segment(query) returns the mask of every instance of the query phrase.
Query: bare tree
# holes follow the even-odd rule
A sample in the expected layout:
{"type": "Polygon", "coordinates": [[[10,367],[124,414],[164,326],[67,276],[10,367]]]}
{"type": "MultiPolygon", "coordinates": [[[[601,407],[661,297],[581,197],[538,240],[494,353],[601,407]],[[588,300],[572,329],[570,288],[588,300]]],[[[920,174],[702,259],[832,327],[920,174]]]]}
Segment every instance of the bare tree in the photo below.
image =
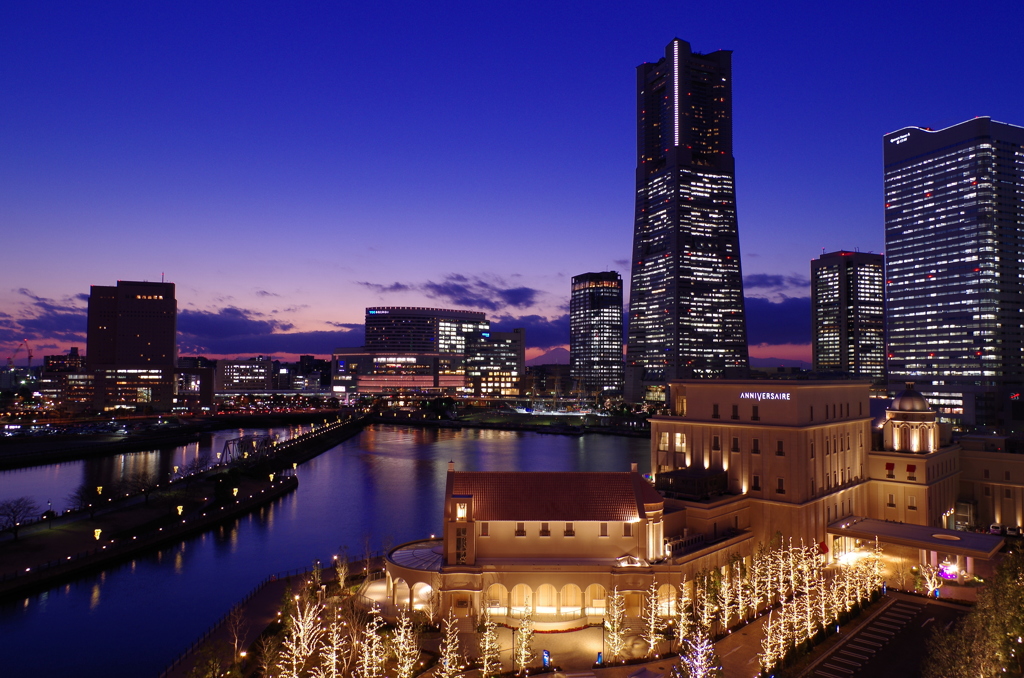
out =
{"type": "Polygon", "coordinates": [[[249,629],[249,624],[243,609],[240,604],[231,609],[226,621],[226,626],[232,645],[232,665],[239,660],[240,653],[243,649],[244,641],[249,629]]]}
{"type": "Polygon", "coordinates": [[[18,532],[24,523],[35,517],[39,517],[40,509],[32,498],[24,496],[16,498],[0,501],[0,529],[11,531],[16,541],[18,537],[18,532]]]}
{"type": "Polygon", "coordinates": [[[255,658],[256,664],[259,671],[259,675],[265,678],[270,678],[274,673],[274,668],[277,663],[280,647],[280,638],[275,634],[271,635],[264,635],[259,638],[256,643],[255,658]]]}
{"type": "Polygon", "coordinates": [[[66,497],[67,509],[74,510],[80,510],[89,509],[90,518],[93,518],[98,507],[99,495],[96,491],[96,487],[86,484],[82,484],[66,497]]]}
{"type": "Polygon", "coordinates": [[[484,613],[483,630],[479,637],[481,661],[481,678],[489,678],[501,671],[500,654],[500,646],[496,622],[491,618],[490,607],[484,607],[484,613]]]}

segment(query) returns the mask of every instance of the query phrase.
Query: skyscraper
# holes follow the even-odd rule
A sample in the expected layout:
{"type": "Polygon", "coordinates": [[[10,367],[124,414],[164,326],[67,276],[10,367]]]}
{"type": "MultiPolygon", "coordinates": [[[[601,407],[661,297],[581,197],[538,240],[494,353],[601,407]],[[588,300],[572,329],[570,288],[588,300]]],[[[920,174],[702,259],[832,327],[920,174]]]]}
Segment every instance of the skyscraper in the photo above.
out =
{"type": "Polygon", "coordinates": [[[123,409],[135,411],[170,411],[174,403],[174,373],[177,354],[175,284],[169,283],[118,281],[116,286],[91,286],[88,307],[86,363],[88,371],[94,378],[94,407],[100,411],[123,409]]]}
{"type": "Polygon", "coordinates": [[[1012,429],[1012,420],[1024,418],[1014,412],[1024,380],[1023,330],[1024,310],[1024,128],[981,117],[940,130],[907,127],[883,136],[884,160],[888,369],[892,384],[912,380],[945,420],[961,425],[1012,429]]]}
{"type": "Polygon", "coordinates": [[[692,52],[688,43],[674,38],[660,62],[641,64],[637,70],[637,106],[638,121],[635,216],[626,373],[626,398],[632,400],[664,401],[668,379],[720,377],[747,367],[748,360],[734,181],[732,142],[731,51],[717,51],[706,55],[692,52]]]}
{"type": "Polygon", "coordinates": [[[622,331],[623,287],[620,273],[613,271],[608,272],[588,273],[573,277],[570,304],[570,364],[572,377],[586,393],[615,394],[622,392],[624,375],[622,331]]]}
{"type": "Polygon", "coordinates": [[[884,257],[879,254],[839,251],[825,254],[811,262],[812,318],[812,342],[814,371],[844,372],[871,378],[882,378],[885,367],[884,319],[884,257]]]}

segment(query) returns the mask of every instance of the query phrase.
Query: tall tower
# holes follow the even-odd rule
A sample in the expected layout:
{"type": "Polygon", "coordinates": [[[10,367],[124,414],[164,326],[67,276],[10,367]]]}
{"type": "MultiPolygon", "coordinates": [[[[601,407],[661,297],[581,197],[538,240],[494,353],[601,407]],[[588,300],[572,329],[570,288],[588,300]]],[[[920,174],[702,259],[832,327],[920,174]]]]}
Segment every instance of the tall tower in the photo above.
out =
{"type": "Polygon", "coordinates": [[[116,286],[91,286],[88,307],[86,364],[94,380],[94,407],[99,411],[121,410],[147,412],[163,412],[172,410],[175,394],[174,373],[177,355],[175,284],[170,283],[118,281],[116,286]]]}
{"type": "Polygon", "coordinates": [[[572,289],[570,303],[570,374],[587,394],[620,394],[623,388],[622,318],[623,300],[623,286],[619,272],[611,272],[586,273],[572,278],[572,289]]]}
{"type": "Polygon", "coordinates": [[[884,164],[888,373],[893,385],[913,380],[944,421],[968,428],[978,426],[1013,432],[1024,418],[1018,410],[1024,377],[1023,331],[1024,319],[1024,169],[1024,128],[980,117],[937,131],[910,126],[883,136],[884,164]]]}
{"type": "Polygon", "coordinates": [[[714,378],[745,370],[748,360],[734,181],[734,160],[732,152],[731,51],[717,51],[706,55],[692,52],[688,43],[675,38],[666,48],[666,56],[656,63],[641,64],[637,69],[638,122],[635,217],[626,372],[626,399],[664,401],[667,381],[678,378],[714,378]]]}
{"type": "Polygon", "coordinates": [[[814,371],[845,372],[869,378],[883,378],[885,365],[884,322],[884,257],[880,254],[839,251],[822,255],[811,262],[812,318],[812,342],[814,371]]]}

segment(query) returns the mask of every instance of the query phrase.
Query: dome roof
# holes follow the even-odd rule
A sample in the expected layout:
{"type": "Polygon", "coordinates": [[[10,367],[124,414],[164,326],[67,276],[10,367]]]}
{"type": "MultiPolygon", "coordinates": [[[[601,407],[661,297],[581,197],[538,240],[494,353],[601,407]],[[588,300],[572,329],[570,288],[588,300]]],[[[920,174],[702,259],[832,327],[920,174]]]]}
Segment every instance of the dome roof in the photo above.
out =
{"type": "Polygon", "coordinates": [[[928,401],[918,392],[914,388],[914,382],[907,382],[907,388],[896,396],[889,408],[891,411],[910,412],[926,412],[931,411],[928,401]]]}

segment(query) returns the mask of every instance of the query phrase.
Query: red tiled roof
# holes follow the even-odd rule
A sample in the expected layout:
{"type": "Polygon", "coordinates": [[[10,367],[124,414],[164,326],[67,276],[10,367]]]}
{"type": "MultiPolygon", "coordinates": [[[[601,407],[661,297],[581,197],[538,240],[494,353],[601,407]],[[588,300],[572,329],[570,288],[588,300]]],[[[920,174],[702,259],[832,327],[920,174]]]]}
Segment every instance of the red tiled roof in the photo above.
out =
{"type": "Polygon", "coordinates": [[[478,521],[592,521],[625,522],[638,519],[643,511],[643,504],[661,504],[664,500],[645,479],[637,473],[561,472],[452,472],[451,495],[473,495],[473,518],[478,521]]]}

